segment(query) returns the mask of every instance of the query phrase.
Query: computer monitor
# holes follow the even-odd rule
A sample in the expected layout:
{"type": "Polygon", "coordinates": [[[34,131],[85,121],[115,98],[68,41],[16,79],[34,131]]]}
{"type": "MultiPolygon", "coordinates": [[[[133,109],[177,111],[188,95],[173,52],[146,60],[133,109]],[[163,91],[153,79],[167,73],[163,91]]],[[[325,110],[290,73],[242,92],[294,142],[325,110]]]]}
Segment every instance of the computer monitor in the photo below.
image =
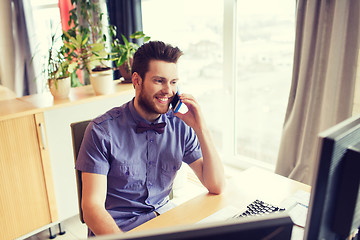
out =
{"type": "Polygon", "coordinates": [[[319,134],[318,163],[313,180],[305,231],[304,238],[309,240],[318,239],[334,240],[335,239],[344,239],[359,228],[360,224],[360,199],[359,195],[360,169],[360,115],[350,118],[319,134]]]}
{"type": "Polygon", "coordinates": [[[285,213],[274,213],[264,216],[245,217],[241,219],[234,219],[225,221],[209,223],[197,223],[190,225],[179,226],[167,228],[162,228],[145,231],[123,233],[114,235],[102,236],[94,238],[94,240],[118,240],[122,239],[135,240],[202,240],[220,240],[224,239],[229,240],[247,239],[256,240],[264,239],[275,240],[290,240],[291,238],[293,223],[290,217],[285,213]]]}

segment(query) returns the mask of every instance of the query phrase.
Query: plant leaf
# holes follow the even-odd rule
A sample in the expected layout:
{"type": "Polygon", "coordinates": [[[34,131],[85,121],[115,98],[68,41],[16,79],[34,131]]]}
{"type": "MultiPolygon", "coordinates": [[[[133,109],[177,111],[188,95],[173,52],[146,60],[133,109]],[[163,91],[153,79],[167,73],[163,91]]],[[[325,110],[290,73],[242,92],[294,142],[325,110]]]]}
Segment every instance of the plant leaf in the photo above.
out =
{"type": "Polygon", "coordinates": [[[76,64],[78,63],[74,62],[70,64],[69,65],[68,69],[69,73],[73,73],[76,69],[78,65],[76,64]]]}
{"type": "Polygon", "coordinates": [[[123,39],[125,45],[128,46],[129,46],[129,43],[125,36],[122,34],[120,35],[122,35],[122,39],[123,39]]]}

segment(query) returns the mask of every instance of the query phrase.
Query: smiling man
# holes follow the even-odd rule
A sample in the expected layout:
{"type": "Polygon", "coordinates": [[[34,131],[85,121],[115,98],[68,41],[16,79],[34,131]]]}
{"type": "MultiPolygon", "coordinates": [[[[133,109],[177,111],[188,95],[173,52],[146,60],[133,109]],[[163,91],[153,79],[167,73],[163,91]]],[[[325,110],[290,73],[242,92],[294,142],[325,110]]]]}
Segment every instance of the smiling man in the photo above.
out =
{"type": "Polygon", "coordinates": [[[207,128],[199,105],[191,95],[181,93],[180,100],[189,108],[186,113],[175,113],[169,108],[170,103],[177,91],[178,77],[177,62],[182,53],[178,48],[159,41],[151,41],[141,46],[134,55],[132,79],[135,90],[135,96],[133,100],[119,107],[114,108],[93,120],[86,129],[82,145],[79,152],[76,168],[82,172],[83,191],[82,196],[82,207],[84,219],[89,229],[89,236],[115,233],[129,230],[167,211],[173,207],[168,197],[175,177],[183,162],[189,165],[209,192],[215,194],[220,194],[225,184],[224,172],[222,164],[207,128]]]}

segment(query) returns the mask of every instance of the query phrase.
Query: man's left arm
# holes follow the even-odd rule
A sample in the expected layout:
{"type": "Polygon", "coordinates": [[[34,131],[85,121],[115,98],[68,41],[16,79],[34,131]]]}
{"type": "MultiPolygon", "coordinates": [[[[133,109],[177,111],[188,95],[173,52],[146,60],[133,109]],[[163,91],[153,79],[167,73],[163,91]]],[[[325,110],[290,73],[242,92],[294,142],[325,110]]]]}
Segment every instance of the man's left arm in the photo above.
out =
{"type": "Polygon", "coordinates": [[[205,123],[205,121],[200,109],[200,106],[192,96],[187,94],[181,94],[180,97],[181,101],[187,106],[188,110],[185,114],[179,113],[174,114],[185,122],[189,126],[193,128],[198,138],[200,144],[203,157],[197,160],[189,165],[193,170],[203,185],[207,188],[210,193],[216,194],[220,194],[223,190],[225,186],[225,177],[223,165],[219,156],[217,152],[209,131],[205,123]]]}

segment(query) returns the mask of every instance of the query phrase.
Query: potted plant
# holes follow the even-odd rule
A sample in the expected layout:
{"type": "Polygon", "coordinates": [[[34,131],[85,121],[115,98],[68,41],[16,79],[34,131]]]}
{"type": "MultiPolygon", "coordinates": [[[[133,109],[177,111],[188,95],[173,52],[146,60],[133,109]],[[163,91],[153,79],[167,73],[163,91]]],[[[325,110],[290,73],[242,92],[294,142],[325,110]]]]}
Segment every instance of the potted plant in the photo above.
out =
{"type": "Polygon", "coordinates": [[[72,4],[76,7],[70,11],[70,16],[69,25],[74,26],[62,35],[65,45],[69,50],[69,56],[73,61],[77,63],[77,69],[84,70],[84,75],[90,75],[90,82],[93,87],[96,94],[99,95],[109,93],[113,91],[113,75],[112,68],[107,65],[110,63],[112,54],[106,50],[106,35],[102,33],[102,18],[103,14],[100,10],[99,2],[85,0],[72,0],[72,4]]]}
{"type": "MultiPolygon", "coordinates": [[[[132,63],[134,54],[139,47],[139,45],[127,40],[125,36],[122,33],[121,36],[123,41],[122,45],[120,41],[116,36],[116,27],[111,25],[110,30],[110,35],[113,40],[111,44],[112,51],[114,54],[113,58],[117,67],[121,74],[124,79],[124,82],[131,82],[132,63]]],[[[129,36],[129,38],[134,39],[141,39],[145,42],[149,41],[150,37],[145,35],[142,31],[137,31],[129,36]]]]}
{"type": "Polygon", "coordinates": [[[107,94],[113,91],[113,83],[112,68],[108,67],[104,62],[110,60],[110,56],[111,54],[106,51],[104,42],[100,40],[94,43],[90,43],[88,39],[88,35],[84,34],[76,33],[75,37],[71,36],[68,32],[64,32],[65,45],[69,50],[68,56],[76,63],[77,69],[85,70],[85,72],[89,74],[90,78],[90,82],[94,90],[97,95],[107,94]]]}
{"type": "Polygon", "coordinates": [[[68,51],[65,45],[63,45],[57,50],[54,49],[55,41],[55,34],[51,36],[51,43],[50,47],[48,51],[48,55],[47,59],[46,66],[43,71],[46,73],[47,81],[50,91],[54,98],[55,99],[61,99],[68,98],[71,86],[71,81],[70,74],[74,71],[76,67],[76,63],[69,61],[66,55],[68,51]]]}

